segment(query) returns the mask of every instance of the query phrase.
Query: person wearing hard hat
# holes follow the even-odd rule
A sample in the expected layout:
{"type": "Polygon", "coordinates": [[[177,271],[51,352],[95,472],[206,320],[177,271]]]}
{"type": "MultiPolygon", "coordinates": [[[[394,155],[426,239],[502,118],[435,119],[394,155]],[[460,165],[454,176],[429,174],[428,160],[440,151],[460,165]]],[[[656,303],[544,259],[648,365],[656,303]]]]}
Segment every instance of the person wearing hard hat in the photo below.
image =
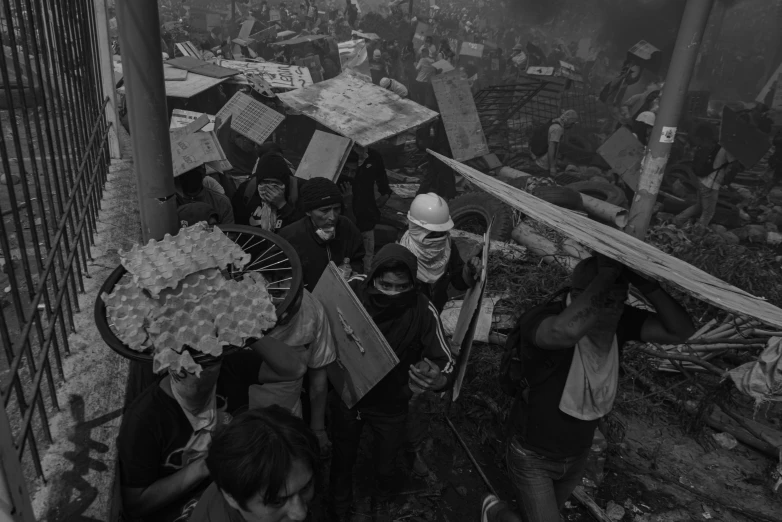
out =
{"type": "Polygon", "coordinates": [[[416,196],[407,215],[409,227],[399,242],[414,253],[418,260],[417,278],[424,288],[424,292],[430,299],[438,310],[442,311],[446,301],[448,285],[452,285],[458,290],[466,290],[477,282],[483,264],[479,257],[472,257],[466,264],[462,259],[456,245],[451,239],[449,232],[454,227],[447,202],[435,193],[427,193],[416,196]]]}

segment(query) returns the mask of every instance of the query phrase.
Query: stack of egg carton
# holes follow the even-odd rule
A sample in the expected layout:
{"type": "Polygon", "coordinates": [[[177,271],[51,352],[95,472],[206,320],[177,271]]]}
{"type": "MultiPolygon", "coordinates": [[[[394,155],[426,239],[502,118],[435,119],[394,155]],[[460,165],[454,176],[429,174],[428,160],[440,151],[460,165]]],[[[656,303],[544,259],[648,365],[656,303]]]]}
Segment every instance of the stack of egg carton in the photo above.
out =
{"type": "Polygon", "coordinates": [[[156,298],[162,290],[176,287],[187,275],[211,268],[224,269],[231,265],[240,270],[249,262],[251,256],[216,227],[209,231],[203,222],[183,229],[174,238],[167,233],[161,242],[152,239],[143,247],[135,245],[127,252],[120,252],[121,263],[132,275],[134,281],[156,298]]]}
{"type": "Polygon", "coordinates": [[[111,295],[103,295],[110,321],[119,338],[131,349],[139,351],[154,350],[154,372],[168,368],[200,373],[200,367],[185,346],[204,354],[219,356],[226,345],[243,346],[249,338],[259,338],[276,324],[276,311],[264,279],[259,273],[245,272],[241,281],[227,280],[220,271],[230,265],[239,269],[248,263],[250,256],[218,229],[207,231],[203,223],[182,230],[176,237],[167,236],[160,242],[151,241],[144,247],[134,246],[129,252],[121,253],[122,263],[130,273],[127,283],[116,285],[111,295]]]}

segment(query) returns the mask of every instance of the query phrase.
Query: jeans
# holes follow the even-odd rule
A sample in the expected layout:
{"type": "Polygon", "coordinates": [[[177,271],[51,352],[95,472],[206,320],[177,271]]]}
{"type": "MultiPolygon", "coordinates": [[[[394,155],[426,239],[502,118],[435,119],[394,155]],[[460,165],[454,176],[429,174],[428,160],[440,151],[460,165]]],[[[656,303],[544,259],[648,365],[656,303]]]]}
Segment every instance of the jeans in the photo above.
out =
{"type": "Polygon", "coordinates": [[[409,404],[409,409],[406,421],[406,440],[405,449],[409,452],[419,452],[423,450],[428,437],[430,412],[436,403],[432,400],[432,392],[423,392],[422,394],[414,395],[409,404]]]}
{"type": "Polygon", "coordinates": [[[374,229],[368,231],[362,232],[363,243],[365,248],[365,255],[363,260],[364,264],[364,273],[369,274],[374,256],[375,250],[375,233],[374,229]]]}
{"type": "Polygon", "coordinates": [[[514,437],[508,446],[506,456],[508,470],[515,488],[519,507],[524,522],[558,522],[560,518],[560,509],[573,491],[580,483],[585,470],[589,454],[589,448],[581,455],[556,460],[545,457],[522,447],[514,437]]]}
{"type": "Polygon", "coordinates": [[[713,218],[715,213],[720,191],[719,185],[714,188],[708,187],[699,182],[698,193],[698,200],[696,204],[686,209],[676,216],[676,221],[681,222],[686,222],[691,218],[700,215],[699,222],[704,227],[708,226],[713,218]]]}
{"type": "Polygon", "coordinates": [[[336,513],[343,516],[348,512],[353,501],[353,468],[357,459],[362,431],[366,424],[371,429],[374,437],[372,453],[372,461],[376,482],[373,496],[375,500],[382,502],[391,499],[396,481],[395,472],[395,457],[404,440],[405,432],[406,413],[398,414],[390,414],[367,410],[349,409],[335,392],[330,395],[332,434],[332,457],[330,475],[330,487],[336,513]]]}

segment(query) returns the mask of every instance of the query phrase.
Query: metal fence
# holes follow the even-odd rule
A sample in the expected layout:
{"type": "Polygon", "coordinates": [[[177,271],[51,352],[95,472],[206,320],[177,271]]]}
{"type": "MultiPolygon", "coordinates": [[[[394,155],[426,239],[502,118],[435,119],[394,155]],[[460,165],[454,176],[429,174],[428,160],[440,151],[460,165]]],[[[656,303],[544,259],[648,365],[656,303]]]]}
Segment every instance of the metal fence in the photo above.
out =
{"type": "Polygon", "coordinates": [[[47,415],[59,409],[55,387],[63,377],[63,356],[69,353],[68,334],[74,330],[73,314],[78,310],[77,292],[84,292],[83,278],[87,269],[99,205],[110,162],[107,144],[109,129],[104,110],[108,100],[102,92],[93,0],[3,0],[0,4],[0,155],[3,176],[0,180],[0,250],[2,254],[0,325],[0,341],[4,355],[0,357],[0,390],[8,423],[0,421],[0,445],[5,470],[10,483],[23,474],[28,482],[36,476],[44,479],[40,456],[52,439],[47,415]],[[8,477],[9,468],[16,466],[16,477],[8,477]],[[7,424],[11,440],[1,432],[7,424]],[[17,460],[8,464],[9,454],[17,460]]]}

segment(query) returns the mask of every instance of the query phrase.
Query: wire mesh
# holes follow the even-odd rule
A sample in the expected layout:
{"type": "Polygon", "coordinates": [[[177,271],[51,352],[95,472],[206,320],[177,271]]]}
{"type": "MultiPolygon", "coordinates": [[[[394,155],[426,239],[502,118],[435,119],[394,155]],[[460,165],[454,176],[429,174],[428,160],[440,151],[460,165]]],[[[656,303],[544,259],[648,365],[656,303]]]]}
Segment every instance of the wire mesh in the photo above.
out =
{"type": "Polygon", "coordinates": [[[107,144],[109,127],[104,110],[108,100],[102,92],[92,0],[70,0],[66,2],[46,2],[42,0],[4,0],[0,5],[0,157],[3,175],[0,181],[0,251],[2,255],[0,329],[4,358],[0,360],[0,390],[13,439],[1,441],[5,449],[12,445],[28,481],[36,475],[44,480],[40,454],[51,441],[48,415],[59,408],[55,386],[64,378],[62,358],[69,353],[68,334],[74,330],[74,313],[78,311],[77,292],[83,292],[99,205],[110,161],[107,144]]]}

